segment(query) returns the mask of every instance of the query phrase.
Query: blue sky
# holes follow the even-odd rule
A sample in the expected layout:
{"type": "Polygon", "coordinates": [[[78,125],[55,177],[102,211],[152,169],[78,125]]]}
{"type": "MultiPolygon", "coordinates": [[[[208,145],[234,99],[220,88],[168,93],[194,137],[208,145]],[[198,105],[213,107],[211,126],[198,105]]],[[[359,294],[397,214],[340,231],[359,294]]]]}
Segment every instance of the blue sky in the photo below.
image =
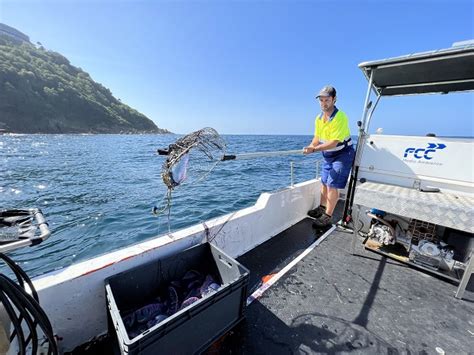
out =
{"type": "MultiPolygon", "coordinates": [[[[40,41],[46,48],[62,53],[75,65],[90,73],[92,78],[110,89],[115,96],[152,119],[159,126],[178,133],[185,133],[207,126],[226,134],[312,134],[315,115],[320,111],[314,95],[324,85],[330,83],[338,89],[338,107],[349,115],[352,134],[356,133],[356,121],[360,119],[367,83],[357,66],[360,62],[449,47],[455,42],[474,38],[473,2],[452,0],[400,1],[68,1],[18,1],[0,0],[0,21],[29,35],[32,42],[40,41]]],[[[404,134],[423,135],[428,132],[446,135],[474,136],[473,116],[474,102],[472,93],[382,99],[372,121],[371,128],[383,127],[386,134],[404,134]]]]}

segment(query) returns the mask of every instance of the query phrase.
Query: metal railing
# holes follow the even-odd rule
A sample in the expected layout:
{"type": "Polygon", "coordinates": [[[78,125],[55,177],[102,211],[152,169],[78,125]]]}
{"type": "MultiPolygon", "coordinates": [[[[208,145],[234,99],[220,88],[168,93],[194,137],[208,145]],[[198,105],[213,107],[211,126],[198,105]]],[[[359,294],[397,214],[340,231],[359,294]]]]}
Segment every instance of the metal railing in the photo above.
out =
{"type": "MultiPolygon", "coordinates": [[[[294,161],[290,161],[290,186],[293,187],[294,187],[295,175],[295,163],[294,161]]],[[[320,160],[317,160],[315,164],[315,179],[318,179],[320,176],[320,160]]]]}

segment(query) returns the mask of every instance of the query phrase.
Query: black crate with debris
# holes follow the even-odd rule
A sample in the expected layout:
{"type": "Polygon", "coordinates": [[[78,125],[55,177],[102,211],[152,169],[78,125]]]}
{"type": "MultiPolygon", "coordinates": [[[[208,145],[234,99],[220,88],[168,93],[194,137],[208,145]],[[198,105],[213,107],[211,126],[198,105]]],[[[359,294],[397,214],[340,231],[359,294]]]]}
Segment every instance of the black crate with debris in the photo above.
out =
{"type": "Polygon", "coordinates": [[[109,320],[109,334],[116,339],[122,354],[191,354],[201,352],[243,319],[246,300],[249,273],[247,269],[210,243],[204,243],[185,250],[177,254],[142,265],[108,278],[105,282],[109,320]]]}

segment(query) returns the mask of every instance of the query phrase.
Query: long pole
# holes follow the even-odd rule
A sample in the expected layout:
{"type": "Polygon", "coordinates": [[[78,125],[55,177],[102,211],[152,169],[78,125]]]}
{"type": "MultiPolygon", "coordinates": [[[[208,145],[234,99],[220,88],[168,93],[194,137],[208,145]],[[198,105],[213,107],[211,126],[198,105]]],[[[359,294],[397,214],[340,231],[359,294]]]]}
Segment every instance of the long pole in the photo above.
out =
{"type": "Polygon", "coordinates": [[[221,160],[224,161],[228,160],[247,159],[265,157],[277,156],[292,155],[296,155],[303,154],[303,150],[301,149],[297,149],[299,150],[278,151],[260,152],[249,153],[245,153],[236,155],[224,155],[221,160]]]}

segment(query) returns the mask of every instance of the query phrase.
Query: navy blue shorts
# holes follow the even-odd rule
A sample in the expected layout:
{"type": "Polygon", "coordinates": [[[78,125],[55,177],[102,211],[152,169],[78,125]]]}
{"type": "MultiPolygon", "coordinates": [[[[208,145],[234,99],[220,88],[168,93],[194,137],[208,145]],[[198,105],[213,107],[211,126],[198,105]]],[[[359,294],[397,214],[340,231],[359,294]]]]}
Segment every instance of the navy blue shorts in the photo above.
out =
{"type": "Polygon", "coordinates": [[[340,189],[344,189],[346,185],[352,166],[355,154],[354,147],[350,146],[340,151],[332,153],[330,152],[323,152],[323,157],[324,157],[321,176],[321,180],[324,185],[328,187],[340,189]]]}

